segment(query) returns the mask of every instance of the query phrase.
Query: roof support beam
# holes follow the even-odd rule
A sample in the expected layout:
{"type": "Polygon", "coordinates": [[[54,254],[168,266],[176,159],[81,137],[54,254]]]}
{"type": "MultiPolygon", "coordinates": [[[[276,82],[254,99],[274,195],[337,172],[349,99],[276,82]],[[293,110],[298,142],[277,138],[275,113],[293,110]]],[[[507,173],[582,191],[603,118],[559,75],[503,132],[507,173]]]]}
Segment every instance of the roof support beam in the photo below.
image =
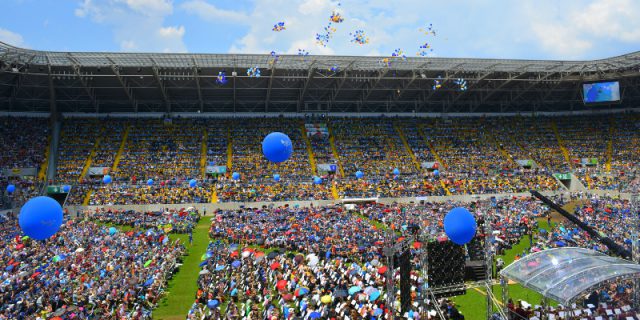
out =
{"type": "Polygon", "coordinates": [[[268,85],[266,97],[265,102],[265,112],[268,112],[269,105],[270,101],[272,85],[273,85],[274,77],[276,71],[276,67],[275,63],[274,63],[271,69],[271,73],[268,81],[268,85]]]}
{"type": "Polygon", "coordinates": [[[152,56],[151,59],[153,62],[152,70],[154,75],[154,77],[157,83],[165,104],[165,111],[168,113],[172,112],[171,111],[171,105],[167,94],[166,89],[159,74],[159,70],[156,62],[154,58],[152,56]]]}
{"type": "Polygon", "coordinates": [[[512,98],[510,99],[510,103],[512,103],[527,93],[534,87],[538,85],[543,81],[547,80],[551,76],[556,74],[556,72],[548,72],[544,77],[540,78],[531,84],[525,89],[523,90],[519,90],[518,94],[512,98]]]}
{"type": "Polygon", "coordinates": [[[88,84],[86,80],[81,74],[81,69],[80,64],[73,56],[69,55],[69,59],[74,62],[73,63],[73,69],[75,74],[78,78],[82,85],[85,92],[88,96],[96,113],[98,113],[99,109],[98,108],[98,103],[96,99],[92,88],[89,88],[88,84]]]}
{"type": "Polygon", "coordinates": [[[390,68],[386,68],[380,71],[379,70],[379,74],[375,81],[372,85],[365,88],[364,89],[362,97],[359,104],[363,106],[366,105],[367,101],[374,89],[388,72],[390,68]]]}
{"type": "Polygon", "coordinates": [[[12,109],[16,106],[15,105],[16,98],[22,84],[22,78],[20,73],[17,73],[12,87],[10,104],[12,109]]]}
{"type": "Polygon", "coordinates": [[[196,61],[194,57],[192,57],[194,78],[197,88],[199,106],[200,110],[200,112],[204,112],[204,106],[201,89],[199,78],[199,69],[196,61]]]}
{"type": "Polygon", "coordinates": [[[342,88],[348,77],[348,74],[352,69],[353,64],[354,66],[355,60],[351,62],[350,62],[343,72],[343,75],[338,84],[336,88],[331,96],[331,102],[335,101],[342,88]]]}
{"type": "Polygon", "coordinates": [[[299,97],[297,102],[297,106],[296,108],[297,112],[301,112],[302,103],[304,102],[304,97],[307,91],[309,85],[312,79],[315,72],[315,68],[313,66],[315,62],[309,66],[307,77],[301,90],[300,91],[299,97]]]}
{"type": "Polygon", "coordinates": [[[57,112],[56,95],[54,86],[53,81],[52,73],[50,64],[47,65],[48,71],[48,82],[49,96],[50,112],[51,116],[55,119],[57,116],[56,117],[57,112]]]}
{"type": "Polygon", "coordinates": [[[115,75],[118,81],[122,87],[132,107],[137,114],[138,111],[138,104],[133,94],[133,89],[129,87],[125,80],[121,75],[119,69],[119,68],[112,60],[112,63],[111,68],[115,75]]]}

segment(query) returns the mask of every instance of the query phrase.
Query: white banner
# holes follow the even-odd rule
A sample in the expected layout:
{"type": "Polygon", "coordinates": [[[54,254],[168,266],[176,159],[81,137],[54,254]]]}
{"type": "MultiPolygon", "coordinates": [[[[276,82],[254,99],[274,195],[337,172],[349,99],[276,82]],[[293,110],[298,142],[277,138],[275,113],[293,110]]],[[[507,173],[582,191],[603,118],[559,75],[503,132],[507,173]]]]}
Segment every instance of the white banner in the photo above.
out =
{"type": "Polygon", "coordinates": [[[109,167],[90,167],[87,174],[90,176],[98,176],[105,175],[109,173],[110,169],[109,167]]]}

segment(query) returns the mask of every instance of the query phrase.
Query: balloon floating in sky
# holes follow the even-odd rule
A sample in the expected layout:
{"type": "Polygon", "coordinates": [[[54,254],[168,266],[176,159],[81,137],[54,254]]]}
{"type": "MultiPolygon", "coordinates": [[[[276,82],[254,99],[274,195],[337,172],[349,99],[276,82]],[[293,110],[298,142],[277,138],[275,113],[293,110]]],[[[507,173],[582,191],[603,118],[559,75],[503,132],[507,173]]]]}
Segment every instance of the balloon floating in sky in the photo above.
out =
{"type": "Polygon", "coordinates": [[[344,20],[340,13],[334,10],[329,20],[334,23],[342,23],[344,20]]]}
{"type": "Polygon", "coordinates": [[[476,232],[477,226],[474,216],[466,209],[461,207],[458,207],[453,209],[445,216],[444,225],[445,232],[451,241],[459,245],[463,245],[472,240],[476,232]]]}
{"type": "Polygon", "coordinates": [[[15,188],[16,189],[15,185],[11,184],[9,184],[6,189],[7,193],[11,194],[11,193],[15,192],[15,188]]]}
{"type": "Polygon", "coordinates": [[[338,65],[334,65],[332,66],[327,70],[334,73],[340,72],[339,71],[339,67],[338,65]]]}
{"type": "Polygon", "coordinates": [[[260,68],[259,70],[258,66],[257,66],[247,69],[247,75],[250,77],[254,77],[259,78],[261,75],[260,68]]]}
{"type": "Polygon", "coordinates": [[[308,53],[305,49],[298,49],[298,56],[300,56],[303,61],[304,61],[304,59],[309,55],[309,51],[308,53]]]}
{"type": "Polygon", "coordinates": [[[21,208],[19,216],[19,225],[24,234],[36,240],[43,240],[47,239],[53,235],[59,230],[63,220],[63,215],[62,208],[58,202],[50,197],[41,196],[40,197],[32,198],[21,208]]]}
{"type": "Polygon", "coordinates": [[[435,78],[434,81],[432,88],[434,91],[440,89],[442,86],[442,77],[440,76],[438,76],[436,80],[435,78]]]}
{"type": "Polygon", "coordinates": [[[363,30],[357,30],[349,35],[353,37],[352,38],[351,42],[361,45],[364,45],[369,43],[369,38],[368,38],[363,30]]]}
{"type": "Polygon", "coordinates": [[[285,23],[283,22],[277,22],[272,29],[272,31],[279,32],[285,30],[286,30],[285,23]]]}
{"type": "Polygon", "coordinates": [[[465,79],[459,78],[454,81],[454,83],[459,86],[458,87],[459,91],[466,91],[467,89],[467,82],[465,79]]]}
{"type": "Polygon", "coordinates": [[[272,132],[263,139],[262,146],[262,150],[265,157],[270,161],[275,163],[279,163],[288,160],[291,156],[293,151],[291,139],[285,134],[280,132],[272,132]]]}
{"type": "Polygon", "coordinates": [[[420,32],[425,34],[426,35],[431,35],[436,36],[436,32],[434,28],[433,30],[433,26],[431,22],[427,27],[423,28],[419,28],[419,30],[420,32]]]}
{"type": "Polygon", "coordinates": [[[105,175],[103,178],[103,183],[108,184],[112,182],[112,177],[109,175],[105,175]]]}
{"type": "Polygon", "coordinates": [[[401,58],[406,61],[407,58],[403,50],[399,48],[397,50],[396,48],[392,54],[392,57],[397,58],[401,58]]]}
{"type": "Polygon", "coordinates": [[[226,75],[226,70],[225,72],[224,70],[219,72],[216,78],[216,83],[220,85],[225,85],[228,81],[226,75]]]}
{"type": "Polygon", "coordinates": [[[279,55],[277,55],[275,51],[271,51],[270,56],[271,54],[271,57],[269,61],[269,67],[271,68],[277,63],[279,59],[279,55]]]}

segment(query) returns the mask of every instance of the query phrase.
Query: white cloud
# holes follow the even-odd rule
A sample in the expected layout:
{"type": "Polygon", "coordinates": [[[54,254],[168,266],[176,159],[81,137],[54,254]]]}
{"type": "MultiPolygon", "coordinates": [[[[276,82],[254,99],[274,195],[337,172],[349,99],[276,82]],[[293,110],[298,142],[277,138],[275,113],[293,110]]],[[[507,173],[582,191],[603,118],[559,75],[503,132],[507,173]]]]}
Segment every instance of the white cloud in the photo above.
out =
{"type": "Polygon", "coordinates": [[[544,50],[559,57],[568,58],[579,58],[602,43],[611,41],[621,43],[640,43],[640,19],[636,19],[640,12],[640,2],[632,0],[599,0],[586,3],[584,1],[573,3],[556,14],[550,15],[546,12],[538,10],[541,6],[537,4],[532,5],[528,12],[531,22],[531,29],[544,50]]]}
{"type": "Polygon", "coordinates": [[[201,0],[192,0],[186,2],[181,5],[182,9],[191,14],[196,15],[205,21],[214,22],[249,24],[248,16],[242,12],[220,9],[213,5],[201,0]]]}
{"type": "Polygon", "coordinates": [[[166,26],[165,21],[167,17],[173,14],[173,1],[169,0],[105,0],[101,1],[89,0],[84,0],[75,11],[75,15],[81,18],[90,18],[94,22],[111,26],[113,30],[115,42],[119,44],[122,51],[138,51],[187,52],[183,39],[185,32],[185,27],[181,25],[175,26],[166,26]]]}
{"type": "Polygon", "coordinates": [[[8,44],[13,46],[25,48],[27,47],[22,36],[22,35],[13,32],[2,28],[0,28],[0,41],[8,44]]]}

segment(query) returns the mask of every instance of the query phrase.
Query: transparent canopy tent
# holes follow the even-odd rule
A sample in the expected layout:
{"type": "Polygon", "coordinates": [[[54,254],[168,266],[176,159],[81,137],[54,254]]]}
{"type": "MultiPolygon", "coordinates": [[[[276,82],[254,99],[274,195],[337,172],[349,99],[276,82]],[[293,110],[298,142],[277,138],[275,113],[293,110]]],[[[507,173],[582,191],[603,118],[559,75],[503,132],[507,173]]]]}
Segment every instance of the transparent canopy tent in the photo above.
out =
{"type": "Polygon", "coordinates": [[[507,280],[515,281],[523,286],[541,294],[545,298],[553,300],[564,305],[569,305],[585,294],[609,281],[629,279],[640,279],[640,265],[630,261],[606,255],[589,249],[567,247],[547,250],[531,254],[511,264],[500,272],[502,279],[503,286],[506,286],[507,280]]]}

